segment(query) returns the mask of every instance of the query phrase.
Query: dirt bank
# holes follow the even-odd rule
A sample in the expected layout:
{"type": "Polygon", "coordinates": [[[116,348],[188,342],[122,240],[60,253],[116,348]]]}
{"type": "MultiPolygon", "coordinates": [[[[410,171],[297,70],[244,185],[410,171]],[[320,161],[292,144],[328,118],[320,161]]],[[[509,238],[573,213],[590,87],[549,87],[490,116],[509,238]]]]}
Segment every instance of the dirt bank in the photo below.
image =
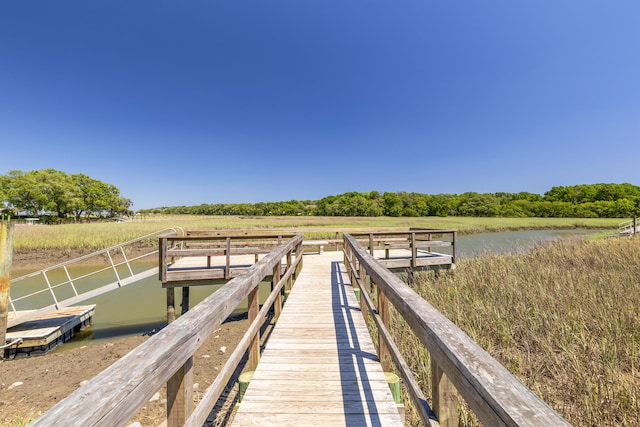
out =
{"type": "MultiPolygon", "coordinates": [[[[148,336],[130,336],[108,341],[87,341],[86,345],[67,349],[63,345],[47,355],[13,360],[0,360],[0,427],[21,425],[20,420],[29,420],[40,415],[80,387],[83,381],[89,380],[149,338],[148,336]]],[[[203,344],[194,356],[194,400],[199,400],[243,335],[248,325],[246,318],[232,319],[222,324],[209,340],[203,344]]],[[[42,250],[14,251],[12,258],[12,269],[38,270],[85,255],[91,252],[76,249],[63,254],[55,250],[42,250]]],[[[166,391],[163,387],[159,392],[159,398],[147,403],[130,422],[138,421],[144,426],[156,426],[166,419],[166,391]]],[[[135,252],[147,253],[149,248],[135,248],[135,252]]],[[[127,256],[136,256],[132,253],[127,256]]]]}
{"type": "MultiPolygon", "coordinates": [[[[134,336],[110,341],[90,342],[85,346],[65,350],[64,345],[52,353],[42,356],[0,361],[0,426],[19,425],[18,420],[37,417],[80,387],[83,382],[90,379],[149,338],[142,336],[134,336]]],[[[199,348],[194,357],[194,400],[198,401],[209,386],[247,328],[247,319],[227,321],[199,348]]],[[[158,399],[148,402],[130,422],[138,421],[144,426],[158,426],[166,417],[166,391],[163,387],[159,392],[158,399]]]]}
{"type": "MultiPolygon", "coordinates": [[[[12,269],[24,269],[37,270],[42,269],[80,257],[90,254],[92,251],[85,249],[73,248],[75,249],[53,250],[14,250],[12,256],[12,269]]],[[[127,257],[131,259],[136,256],[147,253],[158,248],[146,247],[142,247],[128,248],[127,253],[127,257]]],[[[96,262],[97,258],[91,258],[85,262],[96,262]]]]}

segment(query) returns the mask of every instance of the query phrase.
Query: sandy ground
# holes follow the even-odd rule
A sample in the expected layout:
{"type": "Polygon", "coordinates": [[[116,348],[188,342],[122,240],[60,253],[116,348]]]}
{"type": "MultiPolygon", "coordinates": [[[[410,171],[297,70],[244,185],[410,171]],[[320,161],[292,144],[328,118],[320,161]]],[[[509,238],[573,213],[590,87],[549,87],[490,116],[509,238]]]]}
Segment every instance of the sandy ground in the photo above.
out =
{"type": "MultiPolygon", "coordinates": [[[[11,360],[0,360],[0,427],[21,425],[20,420],[33,419],[46,411],[81,386],[84,381],[89,380],[149,338],[148,336],[131,336],[115,340],[90,342],[84,346],[65,349],[65,344],[45,355],[11,360]]],[[[212,337],[199,348],[194,357],[194,400],[198,402],[248,327],[246,318],[227,321],[222,324],[212,337]]],[[[159,426],[166,418],[166,391],[163,387],[156,399],[148,402],[129,423],[139,422],[143,426],[159,426]]],[[[61,261],[53,254],[39,253],[13,253],[13,268],[22,268],[37,265],[51,265],[61,261]]],[[[233,406],[235,391],[231,389],[225,407],[233,406]]],[[[217,412],[218,419],[227,416],[229,411],[225,409],[217,412]]],[[[212,421],[211,425],[218,424],[212,421]]]]}

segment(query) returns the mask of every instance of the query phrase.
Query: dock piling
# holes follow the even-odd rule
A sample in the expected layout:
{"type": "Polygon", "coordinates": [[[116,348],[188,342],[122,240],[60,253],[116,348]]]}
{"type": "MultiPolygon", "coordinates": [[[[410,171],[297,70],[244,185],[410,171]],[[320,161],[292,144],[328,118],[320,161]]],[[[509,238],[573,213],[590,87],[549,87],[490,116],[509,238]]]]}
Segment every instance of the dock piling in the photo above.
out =
{"type": "Polygon", "coordinates": [[[8,322],[9,301],[10,293],[10,275],[12,260],[13,238],[13,223],[3,219],[0,223],[0,346],[4,346],[6,339],[6,334],[8,322]]]}

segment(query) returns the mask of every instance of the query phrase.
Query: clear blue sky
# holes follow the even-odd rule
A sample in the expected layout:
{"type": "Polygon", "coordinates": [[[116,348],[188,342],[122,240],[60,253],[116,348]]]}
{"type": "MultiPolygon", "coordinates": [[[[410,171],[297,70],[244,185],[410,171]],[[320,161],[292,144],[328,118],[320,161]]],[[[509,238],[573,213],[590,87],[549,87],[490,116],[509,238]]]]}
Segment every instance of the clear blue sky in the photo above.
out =
{"type": "Polygon", "coordinates": [[[0,7],[0,172],[53,168],[69,173],[84,173],[119,187],[123,196],[133,199],[133,210],[161,206],[313,199],[349,191],[410,191],[430,194],[497,191],[543,193],[553,186],[607,182],[640,184],[640,0],[435,1],[254,1],[234,0],[148,1],[144,0],[60,1],[1,1],[0,7]]]}

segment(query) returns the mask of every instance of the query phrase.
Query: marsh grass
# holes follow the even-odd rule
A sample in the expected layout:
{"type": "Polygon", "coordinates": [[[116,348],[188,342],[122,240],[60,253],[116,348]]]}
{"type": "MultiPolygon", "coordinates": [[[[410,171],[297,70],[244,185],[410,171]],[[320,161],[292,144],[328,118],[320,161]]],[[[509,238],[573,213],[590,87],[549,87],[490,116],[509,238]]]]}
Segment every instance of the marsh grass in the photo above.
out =
{"type": "MultiPolygon", "coordinates": [[[[415,285],[416,291],[458,326],[539,396],[572,424],[583,426],[640,426],[640,239],[635,239],[567,240],[541,245],[525,255],[491,255],[460,261],[455,272],[436,277],[432,274],[419,274],[415,285]]],[[[430,390],[428,355],[395,312],[392,322],[393,333],[407,360],[413,361],[412,370],[418,373],[425,390],[430,390]]],[[[476,425],[476,421],[466,408],[461,408],[459,425],[476,425]]],[[[417,418],[410,412],[411,425],[418,425],[417,418]]]]}
{"type": "Polygon", "coordinates": [[[17,416],[12,419],[8,420],[9,421],[0,422],[0,427],[23,427],[27,425],[32,421],[33,421],[33,418],[27,418],[29,419],[19,416],[17,416]]]}
{"type": "Polygon", "coordinates": [[[109,222],[51,225],[17,226],[14,235],[14,249],[19,250],[57,250],[68,253],[79,250],[89,252],[111,246],[171,227],[181,227],[186,230],[249,229],[315,229],[313,233],[308,233],[307,238],[330,238],[336,236],[332,231],[360,228],[393,227],[419,227],[453,229],[466,233],[523,229],[578,228],[593,228],[615,230],[621,220],[617,219],[518,218],[423,217],[419,218],[363,217],[250,217],[228,216],[148,215],[140,219],[121,223],[109,222]]]}

